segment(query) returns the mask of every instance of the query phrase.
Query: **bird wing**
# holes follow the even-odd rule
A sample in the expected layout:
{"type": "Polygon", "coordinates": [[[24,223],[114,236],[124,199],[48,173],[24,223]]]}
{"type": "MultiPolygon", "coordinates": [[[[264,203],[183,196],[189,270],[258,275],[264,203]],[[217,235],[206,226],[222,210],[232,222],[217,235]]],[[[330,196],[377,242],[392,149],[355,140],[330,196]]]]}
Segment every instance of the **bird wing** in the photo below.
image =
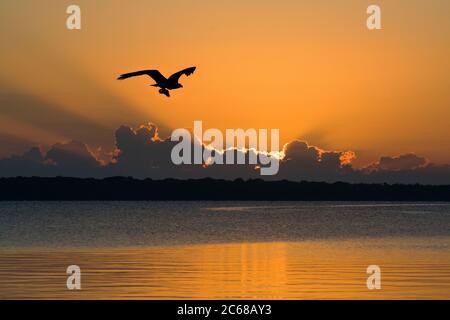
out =
{"type": "Polygon", "coordinates": [[[144,70],[140,71],[123,74],[118,77],[118,80],[122,80],[137,76],[146,75],[152,78],[152,79],[158,83],[163,83],[167,81],[167,79],[157,70],[144,70]]]}
{"type": "Polygon", "coordinates": [[[190,67],[173,74],[173,75],[170,76],[168,80],[169,82],[173,82],[177,83],[179,80],[179,78],[183,75],[189,76],[190,75],[196,70],[196,67],[190,67]]]}

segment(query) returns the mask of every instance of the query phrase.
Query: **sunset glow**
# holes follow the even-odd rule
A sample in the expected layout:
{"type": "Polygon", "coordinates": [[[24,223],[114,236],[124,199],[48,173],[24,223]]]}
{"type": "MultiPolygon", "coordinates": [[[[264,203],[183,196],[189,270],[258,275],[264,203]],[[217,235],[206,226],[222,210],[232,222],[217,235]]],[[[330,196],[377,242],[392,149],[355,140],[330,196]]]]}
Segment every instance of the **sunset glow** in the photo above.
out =
{"type": "Polygon", "coordinates": [[[121,1],[95,2],[83,0],[77,2],[83,9],[83,29],[78,32],[69,32],[64,26],[68,1],[59,1],[57,6],[53,1],[20,1],[4,0],[0,5],[3,14],[0,24],[3,48],[0,52],[1,101],[16,101],[6,109],[4,102],[0,119],[1,135],[14,136],[20,143],[3,147],[1,157],[37,144],[47,145],[73,139],[85,142],[92,148],[114,149],[113,131],[123,124],[135,126],[150,122],[159,125],[162,136],[167,136],[173,128],[189,127],[195,119],[202,119],[206,126],[218,128],[279,128],[282,145],[297,138],[326,150],[350,150],[356,153],[355,165],[366,165],[377,160],[382,155],[394,156],[410,152],[414,152],[436,163],[449,163],[450,126],[450,94],[447,88],[450,80],[450,22],[447,16],[450,4],[443,1],[379,1],[383,9],[383,30],[371,33],[365,26],[367,1],[316,1],[307,4],[299,1],[286,1],[281,4],[270,1],[229,1],[225,2],[197,1],[153,2],[137,0],[124,7],[121,1]],[[198,67],[195,76],[184,84],[184,88],[168,99],[157,94],[147,78],[117,82],[116,77],[121,73],[148,68],[157,68],[168,75],[190,64],[198,67]],[[27,102],[28,111],[15,106],[27,102]],[[6,32],[15,27],[14,37],[6,32]],[[60,125],[48,125],[57,118],[60,125]]]}

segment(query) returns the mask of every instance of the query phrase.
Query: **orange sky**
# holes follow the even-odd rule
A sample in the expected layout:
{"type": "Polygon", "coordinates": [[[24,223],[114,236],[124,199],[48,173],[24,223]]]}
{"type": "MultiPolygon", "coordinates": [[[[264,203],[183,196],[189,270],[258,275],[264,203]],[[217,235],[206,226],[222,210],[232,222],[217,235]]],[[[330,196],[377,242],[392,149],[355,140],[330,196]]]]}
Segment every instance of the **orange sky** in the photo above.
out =
{"type": "Polygon", "coordinates": [[[414,152],[438,163],[450,163],[450,93],[447,86],[450,81],[450,22],[448,18],[450,2],[441,0],[422,0],[371,1],[355,0],[329,1],[210,1],[166,1],[134,0],[126,3],[118,0],[101,1],[3,0],[0,4],[1,17],[0,24],[0,134],[12,139],[1,139],[2,155],[28,144],[48,144],[71,139],[82,140],[94,148],[101,146],[112,148],[115,130],[120,124],[137,125],[152,121],[168,132],[177,127],[191,127],[194,120],[203,120],[205,127],[230,128],[279,128],[282,144],[298,137],[324,149],[354,150],[358,155],[357,164],[366,164],[381,156],[414,152]],[[156,89],[148,86],[152,81],[146,77],[119,82],[115,80],[119,74],[142,69],[155,68],[167,75],[193,64],[199,68],[192,77],[180,79],[185,88],[173,92],[171,99],[158,94],[156,89]],[[367,5],[374,3],[381,4],[383,31],[368,31],[365,26],[367,5]],[[75,3],[81,6],[82,12],[82,31],[70,31],[65,28],[66,6],[75,3]]]}

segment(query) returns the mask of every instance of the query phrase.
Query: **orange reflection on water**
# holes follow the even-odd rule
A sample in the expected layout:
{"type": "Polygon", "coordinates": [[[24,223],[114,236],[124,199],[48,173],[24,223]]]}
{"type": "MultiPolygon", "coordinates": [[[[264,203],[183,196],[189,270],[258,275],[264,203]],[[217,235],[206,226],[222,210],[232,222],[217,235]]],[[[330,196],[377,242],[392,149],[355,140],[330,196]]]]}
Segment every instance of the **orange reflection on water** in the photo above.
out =
{"type": "Polygon", "coordinates": [[[372,240],[265,243],[247,243],[135,248],[93,249],[65,249],[43,250],[38,249],[2,250],[0,254],[0,299],[15,298],[100,299],[297,299],[377,299],[450,298],[450,258],[448,247],[450,241],[446,239],[409,240],[405,239],[372,240]],[[82,290],[77,292],[67,290],[65,269],[72,264],[78,264],[82,271],[82,290]],[[382,290],[369,291],[366,286],[366,267],[372,264],[380,265],[382,272],[382,290]]]}

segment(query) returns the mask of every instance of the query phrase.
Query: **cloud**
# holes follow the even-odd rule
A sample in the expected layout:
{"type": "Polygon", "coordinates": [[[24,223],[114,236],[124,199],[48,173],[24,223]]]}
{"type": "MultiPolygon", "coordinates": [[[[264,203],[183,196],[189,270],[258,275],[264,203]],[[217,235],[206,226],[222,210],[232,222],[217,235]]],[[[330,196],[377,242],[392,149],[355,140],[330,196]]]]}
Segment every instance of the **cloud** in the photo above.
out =
{"type": "Polygon", "coordinates": [[[388,183],[392,184],[396,183],[415,184],[445,185],[450,185],[450,165],[444,165],[428,164],[428,165],[412,169],[392,170],[384,170],[372,171],[369,173],[362,171],[357,182],[382,183],[388,183]]]}
{"type": "Polygon", "coordinates": [[[423,184],[450,184],[450,165],[440,165],[434,164],[424,157],[419,156],[412,153],[405,154],[393,157],[387,156],[380,157],[380,160],[360,170],[360,181],[364,182],[379,183],[403,183],[414,184],[418,183],[423,184]]]}
{"type": "MultiPolygon", "coordinates": [[[[187,165],[174,165],[171,159],[171,154],[173,147],[179,143],[176,141],[172,141],[168,138],[163,139],[159,137],[157,125],[151,124],[140,126],[137,130],[127,126],[122,126],[115,132],[116,142],[116,152],[110,164],[105,167],[108,176],[116,175],[131,176],[141,178],[150,177],[155,179],[172,178],[179,178],[183,179],[208,177],[228,179],[260,177],[254,166],[244,165],[212,165],[208,166],[195,164],[187,165]]],[[[227,150],[225,154],[232,152],[235,158],[237,153],[242,151],[232,150],[227,150]]],[[[191,149],[194,149],[194,144],[199,142],[196,140],[191,142],[191,149]]],[[[191,163],[194,163],[194,156],[192,152],[191,157],[191,163]]],[[[245,157],[248,158],[249,151],[245,151],[245,157]]]]}
{"type": "Polygon", "coordinates": [[[405,154],[395,157],[391,157],[387,156],[381,157],[379,161],[365,168],[365,170],[372,171],[389,170],[389,171],[412,170],[421,167],[425,166],[428,162],[426,158],[418,156],[412,153],[407,153],[409,154],[405,154]]]}
{"type": "MultiPolygon", "coordinates": [[[[171,160],[171,151],[178,142],[174,142],[167,138],[160,138],[156,124],[146,124],[135,129],[128,126],[122,126],[115,131],[116,150],[113,154],[97,149],[92,151],[85,143],[74,141],[55,144],[46,153],[35,147],[19,156],[13,156],[0,160],[0,176],[62,176],[85,177],[130,176],[140,178],[150,178],[157,179],[172,178],[185,179],[210,177],[223,179],[250,178],[262,178],[271,180],[316,181],[337,182],[335,181],[374,183],[411,183],[434,184],[450,184],[450,166],[432,164],[426,159],[411,153],[392,157],[384,156],[378,161],[365,168],[357,169],[351,165],[355,155],[353,151],[331,151],[310,145],[305,141],[295,140],[287,144],[282,148],[279,173],[274,176],[260,176],[257,165],[174,165],[171,160]]],[[[236,158],[238,153],[243,153],[247,160],[253,150],[242,150],[231,149],[224,152],[231,153],[236,158]]]]}
{"type": "Polygon", "coordinates": [[[45,163],[52,165],[59,175],[64,175],[68,172],[75,176],[86,175],[92,174],[96,175],[96,171],[101,167],[100,163],[89,150],[85,144],[77,141],[73,141],[63,144],[59,143],[54,145],[47,153],[45,157],[45,163]]]}
{"type": "Polygon", "coordinates": [[[353,171],[350,164],[354,157],[354,153],[350,151],[329,151],[323,150],[317,147],[308,145],[306,141],[295,140],[285,145],[283,149],[284,157],[281,162],[280,167],[280,177],[283,179],[300,180],[329,181],[327,182],[342,180],[353,171]]]}
{"type": "Polygon", "coordinates": [[[121,175],[139,177],[147,177],[158,178],[175,177],[182,174],[180,168],[173,164],[170,157],[172,148],[177,144],[167,139],[165,140],[160,139],[158,135],[158,130],[156,126],[152,124],[148,124],[140,127],[136,130],[127,126],[122,126],[116,130],[115,134],[116,144],[116,151],[112,163],[107,166],[107,170],[113,175],[121,175]]]}
{"type": "Polygon", "coordinates": [[[0,160],[0,175],[4,177],[25,176],[45,176],[43,177],[56,176],[87,177],[98,177],[102,176],[102,168],[101,163],[97,160],[84,143],[74,141],[66,143],[59,143],[54,145],[44,154],[38,147],[34,147],[19,156],[14,156],[0,160]]]}

